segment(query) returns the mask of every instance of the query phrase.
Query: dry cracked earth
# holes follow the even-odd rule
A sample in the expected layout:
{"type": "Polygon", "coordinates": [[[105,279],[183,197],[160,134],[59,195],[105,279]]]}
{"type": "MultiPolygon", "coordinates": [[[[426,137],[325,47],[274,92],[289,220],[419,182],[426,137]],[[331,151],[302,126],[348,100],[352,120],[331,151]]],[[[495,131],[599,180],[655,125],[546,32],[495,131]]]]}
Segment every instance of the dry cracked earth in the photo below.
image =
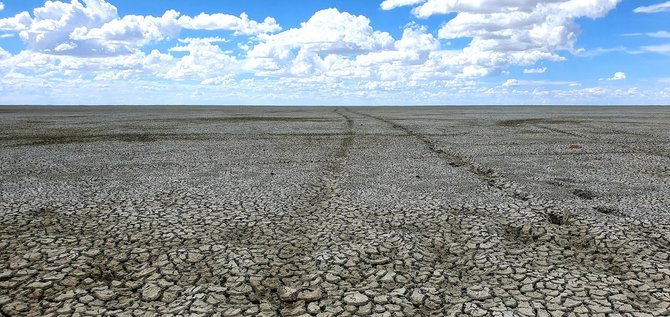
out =
{"type": "Polygon", "coordinates": [[[670,108],[543,108],[535,107],[467,108],[230,108],[177,107],[0,108],[0,316],[618,316],[669,316],[670,304],[670,108]]]}

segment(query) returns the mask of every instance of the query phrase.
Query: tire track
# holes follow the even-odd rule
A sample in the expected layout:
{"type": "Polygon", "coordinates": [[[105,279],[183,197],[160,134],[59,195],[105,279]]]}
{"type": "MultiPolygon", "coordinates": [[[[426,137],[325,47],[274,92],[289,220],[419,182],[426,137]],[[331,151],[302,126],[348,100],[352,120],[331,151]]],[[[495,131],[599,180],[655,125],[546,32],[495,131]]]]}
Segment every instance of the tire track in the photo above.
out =
{"type": "Polygon", "coordinates": [[[254,300],[273,303],[277,309],[276,314],[280,315],[287,304],[278,300],[277,287],[281,284],[298,287],[303,276],[319,271],[319,254],[340,249],[341,239],[337,236],[343,234],[334,228],[342,223],[335,211],[337,203],[333,202],[339,195],[340,180],[354,140],[353,121],[348,115],[335,108],[334,113],[341,117],[344,127],[344,131],[335,135],[340,137],[339,142],[328,156],[323,158],[322,171],[313,181],[303,185],[302,197],[285,210],[277,210],[266,216],[270,221],[255,224],[252,232],[245,232],[244,243],[238,246],[245,249],[251,245],[255,248],[265,249],[265,254],[272,254],[268,262],[258,264],[258,271],[253,274],[253,280],[275,280],[279,283],[274,288],[250,284],[254,291],[254,300]]]}
{"type": "MultiPolygon", "coordinates": [[[[629,150],[631,154],[641,153],[649,155],[662,157],[665,158],[670,158],[670,154],[669,154],[658,149],[652,149],[632,146],[626,143],[616,142],[604,140],[596,137],[590,136],[580,133],[573,132],[553,127],[550,127],[542,125],[533,124],[532,126],[547,130],[552,132],[582,139],[606,143],[612,145],[629,150]]],[[[610,129],[602,129],[612,133],[622,133],[624,132],[619,130],[608,128],[610,129]]]]}
{"type": "MultiPolygon", "coordinates": [[[[580,217],[573,213],[574,206],[564,205],[557,206],[552,203],[548,203],[522,190],[520,185],[506,179],[497,172],[491,169],[469,161],[457,154],[447,152],[439,148],[428,136],[385,118],[352,110],[345,109],[349,112],[385,123],[411,137],[418,139],[428,150],[444,160],[452,167],[460,168],[472,174],[478,180],[484,183],[495,194],[514,199],[514,204],[530,207],[528,212],[516,215],[518,221],[536,226],[538,221],[543,222],[552,227],[553,234],[566,240],[571,244],[579,244],[585,241],[591,241],[592,237],[588,234],[584,236],[574,236],[572,231],[577,229],[574,225],[574,221],[580,217]],[[530,220],[536,216],[536,220],[530,220]]],[[[505,225],[500,224],[503,230],[509,229],[505,225]]]]}
{"type": "MultiPolygon", "coordinates": [[[[534,213],[546,219],[546,221],[554,225],[570,227],[570,218],[574,218],[578,216],[571,211],[576,208],[565,204],[561,206],[556,206],[552,204],[548,204],[530,194],[520,190],[520,186],[506,179],[493,170],[468,161],[461,156],[456,154],[450,153],[438,148],[435,143],[427,136],[402,125],[385,118],[356,111],[345,109],[346,111],[386,123],[395,129],[401,131],[406,135],[417,139],[423,143],[427,149],[445,160],[450,166],[464,169],[471,173],[479,180],[486,183],[489,188],[495,188],[495,193],[501,193],[522,203],[542,206],[540,210],[533,209],[534,213]]],[[[569,135],[577,135],[569,132],[551,129],[553,131],[558,133],[563,132],[569,135]]],[[[658,230],[654,234],[661,234],[658,230]]],[[[571,238],[569,233],[566,237],[571,238]]]]}
{"type": "Polygon", "coordinates": [[[528,201],[535,198],[534,196],[521,190],[521,186],[503,178],[499,173],[490,168],[469,161],[460,155],[448,152],[438,148],[437,144],[426,135],[411,129],[388,119],[381,117],[348,109],[345,109],[345,111],[386,123],[395,129],[401,131],[406,135],[417,139],[431,152],[435,154],[447,162],[450,166],[464,169],[472,174],[478,179],[486,184],[490,188],[494,188],[515,200],[528,201]]]}
{"type": "MultiPolygon", "coordinates": [[[[655,227],[650,225],[648,226],[631,222],[623,224],[628,230],[638,232],[651,244],[662,250],[670,250],[670,236],[666,237],[667,230],[667,226],[661,223],[654,223],[655,227]]],[[[547,127],[542,125],[533,125],[536,127],[541,128],[556,133],[593,141],[616,145],[631,151],[630,154],[642,153],[659,157],[670,158],[668,154],[660,151],[635,147],[630,145],[617,142],[606,141],[595,137],[551,127],[547,127]]],[[[627,215],[613,214],[614,217],[622,217],[628,219],[635,219],[634,217],[627,215]]],[[[608,128],[602,130],[615,133],[623,133],[620,130],[608,128]]],[[[601,206],[597,205],[592,208],[597,211],[601,206]]]]}
{"type": "MultiPolygon", "coordinates": [[[[483,182],[497,194],[501,194],[514,199],[516,205],[533,206],[530,211],[513,215],[509,214],[503,216],[504,221],[491,221],[486,230],[491,229],[492,241],[498,241],[498,245],[505,250],[525,249],[540,246],[544,243],[571,250],[572,253],[564,255],[565,267],[571,270],[596,273],[606,275],[621,276],[620,271],[624,271],[625,264],[613,263],[609,260],[616,255],[616,248],[602,243],[603,228],[595,230],[583,225],[588,219],[572,213],[574,206],[567,205],[555,206],[520,190],[513,182],[509,181],[493,170],[469,161],[460,155],[442,150],[426,135],[388,119],[374,115],[346,109],[346,111],[384,123],[408,136],[419,140],[428,150],[444,160],[452,167],[460,168],[470,173],[477,179],[483,182]],[[538,219],[528,219],[532,215],[538,216],[538,219]]],[[[475,223],[489,216],[473,214],[469,221],[475,223]]],[[[511,263],[521,259],[506,253],[503,257],[511,263]]],[[[631,255],[638,263],[643,263],[644,258],[631,255]]],[[[448,227],[454,224],[447,220],[441,226],[448,227]]],[[[461,265],[456,261],[451,269],[458,269],[461,265]]],[[[646,245],[643,242],[635,247],[642,249],[646,245]]],[[[464,244],[472,241],[463,240],[457,243],[464,244]]],[[[459,214],[462,220],[465,215],[459,214]]]]}
{"type": "Polygon", "coordinates": [[[280,258],[288,263],[297,262],[324,247],[313,244],[310,240],[303,237],[322,235],[329,224],[327,220],[332,210],[331,201],[339,195],[339,181],[346,161],[349,155],[350,149],[355,137],[353,130],[353,120],[345,114],[335,110],[334,112],[343,118],[346,129],[341,140],[330,157],[324,165],[322,174],[312,182],[305,185],[304,197],[286,212],[277,214],[273,222],[268,224],[267,230],[282,232],[283,238],[279,242],[280,258]]]}

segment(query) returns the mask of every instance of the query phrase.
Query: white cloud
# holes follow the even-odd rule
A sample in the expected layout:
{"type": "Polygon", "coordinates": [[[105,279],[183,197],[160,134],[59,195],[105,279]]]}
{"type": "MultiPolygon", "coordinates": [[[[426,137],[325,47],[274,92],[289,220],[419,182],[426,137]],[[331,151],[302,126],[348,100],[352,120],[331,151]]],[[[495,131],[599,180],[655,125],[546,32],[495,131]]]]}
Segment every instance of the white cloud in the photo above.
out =
{"type": "Polygon", "coordinates": [[[34,9],[32,18],[28,12],[22,12],[11,18],[0,19],[0,30],[17,32],[30,50],[46,53],[87,57],[113,56],[131,54],[145,45],[169,39],[177,38],[183,28],[197,30],[223,30],[232,31],[236,35],[251,35],[279,31],[280,27],[273,18],[267,18],[261,23],[251,20],[245,13],[238,17],[221,13],[209,14],[203,13],[195,17],[183,16],[175,10],[167,10],[162,17],[131,15],[119,17],[116,7],[104,0],[73,0],[69,3],[58,1],[46,1],[43,7],[34,9]]]}
{"type": "Polygon", "coordinates": [[[0,30],[5,31],[22,31],[28,28],[32,22],[32,18],[28,12],[21,12],[13,17],[0,19],[0,30]]]}
{"type": "Polygon", "coordinates": [[[623,72],[616,72],[613,76],[613,77],[606,79],[609,81],[616,81],[625,80],[627,77],[625,73],[623,72]]]}
{"type": "Polygon", "coordinates": [[[597,97],[608,96],[611,92],[607,88],[599,87],[589,87],[587,88],[571,90],[555,91],[553,92],[558,96],[575,98],[584,97],[588,98],[597,97]]]}
{"type": "Polygon", "coordinates": [[[589,1],[577,0],[492,0],[466,1],[443,0],[427,0],[412,10],[413,14],[420,18],[427,18],[433,15],[455,13],[455,17],[444,24],[438,32],[438,38],[446,40],[463,38],[472,40],[464,51],[473,63],[471,69],[476,74],[492,73],[503,67],[511,65],[531,65],[541,60],[560,61],[566,59],[558,53],[562,51],[576,52],[574,45],[580,30],[574,21],[579,18],[599,18],[605,15],[622,0],[593,0],[589,1]]]}
{"type": "Polygon", "coordinates": [[[652,53],[665,54],[670,54],[670,44],[661,44],[663,45],[659,45],[645,46],[641,47],[642,52],[652,53]]]}
{"type": "MultiPolygon", "coordinates": [[[[332,9],[320,10],[298,27],[281,32],[281,28],[273,18],[267,18],[262,22],[253,21],[244,13],[238,17],[221,13],[202,13],[194,17],[184,16],[171,9],[161,17],[130,15],[119,17],[116,8],[104,0],[87,0],[82,3],[72,0],[72,3],[50,2],[35,10],[34,18],[27,13],[4,22],[22,37],[32,51],[50,54],[92,57],[130,55],[138,52],[146,45],[178,37],[182,29],[207,30],[226,30],[238,35],[252,35],[254,40],[236,45],[247,55],[235,56],[221,50],[215,39],[187,39],[169,52],[187,52],[170,69],[161,73],[166,78],[183,80],[225,77],[231,72],[252,72],[259,76],[286,76],[321,80],[325,77],[366,79],[407,84],[418,81],[470,78],[499,74],[510,65],[532,65],[541,60],[559,61],[564,59],[557,51],[571,49],[577,34],[572,19],[583,16],[594,17],[605,12],[618,1],[593,0],[598,3],[583,4],[574,0],[485,0],[470,3],[439,0],[386,0],[381,8],[389,9],[404,5],[421,5],[413,10],[417,15],[424,16],[456,9],[457,15],[439,30],[438,36],[444,39],[471,37],[473,41],[464,49],[444,50],[437,38],[424,27],[414,24],[406,26],[401,39],[395,39],[388,33],[373,29],[369,18],[332,9]]],[[[540,73],[541,68],[527,69],[526,73],[540,73]]]]}
{"type": "Polygon", "coordinates": [[[285,76],[308,77],[328,76],[373,79],[384,81],[398,81],[406,83],[417,80],[427,80],[481,77],[498,73],[509,65],[531,65],[542,59],[558,61],[565,59],[549,49],[537,48],[524,49],[523,45],[508,43],[509,47],[504,48],[496,47],[498,39],[481,37],[480,41],[475,41],[463,50],[444,50],[437,39],[424,27],[414,24],[408,25],[403,32],[402,38],[396,40],[388,33],[374,30],[366,16],[356,16],[333,9],[327,9],[315,13],[310,19],[299,27],[271,35],[262,34],[257,37],[261,42],[248,50],[247,68],[262,76],[285,76]]]}
{"type": "Polygon", "coordinates": [[[656,31],[658,32],[638,33],[632,33],[622,34],[622,36],[646,36],[656,38],[670,38],[670,32],[666,31],[656,31]]]}
{"type": "Polygon", "coordinates": [[[165,78],[178,80],[193,79],[202,80],[215,77],[228,75],[236,71],[237,63],[236,58],[222,51],[220,47],[214,43],[224,42],[227,40],[217,37],[212,38],[191,38],[178,40],[185,45],[175,47],[169,50],[172,52],[187,52],[188,54],[180,59],[163,75],[165,78]]]}
{"type": "MultiPolygon", "coordinates": [[[[514,15],[520,13],[524,13],[537,16],[546,16],[551,13],[575,17],[584,17],[597,18],[603,16],[617,4],[620,0],[593,0],[589,1],[577,0],[487,0],[469,1],[447,0],[428,0],[413,10],[413,13],[418,17],[425,18],[436,14],[459,13],[464,13],[488,15],[503,14],[508,13],[514,15]],[[560,13],[559,10],[566,10],[560,13]]],[[[519,17],[509,17],[515,19],[519,17]]],[[[497,21],[491,21],[493,24],[497,21]]]]}
{"type": "Polygon", "coordinates": [[[657,38],[670,38],[670,32],[666,31],[656,31],[658,32],[654,32],[646,33],[647,36],[657,38]]]}
{"type": "MultiPolygon", "coordinates": [[[[27,45],[29,49],[40,52],[57,53],[66,52],[65,47],[72,47],[77,50],[70,53],[77,55],[91,53],[98,55],[114,55],[124,48],[110,46],[94,41],[77,41],[71,42],[70,34],[77,29],[97,27],[118,18],[117,8],[103,0],[86,0],[83,4],[78,1],[73,1],[69,4],[58,1],[46,1],[43,7],[34,9],[31,23],[19,33],[21,38],[27,45]],[[56,48],[62,49],[58,52],[56,48]]],[[[125,49],[122,53],[129,53],[125,49]]]]}
{"type": "Polygon", "coordinates": [[[545,67],[541,68],[536,68],[524,69],[523,72],[525,74],[542,74],[546,72],[547,68],[545,67]]]}
{"type": "Polygon", "coordinates": [[[399,7],[406,6],[414,5],[425,2],[427,0],[385,0],[380,5],[381,9],[386,10],[391,10],[399,7]]]}
{"type": "Polygon", "coordinates": [[[73,50],[77,48],[77,45],[73,43],[62,43],[55,47],[54,50],[57,52],[69,51],[73,50]]]}
{"type": "Polygon", "coordinates": [[[228,86],[233,85],[235,84],[235,80],[233,76],[231,75],[224,75],[226,76],[221,76],[217,77],[209,78],[206,79],[201,82],[201,85],[216,86],[228,86]]]}
{"type": "Polygon", "coordinates": [[[518,80],[514,79],[510,79],[508,80],[501,85],[504,87],[514,87],[519,85],[520,84],[518,80]]]}
{"type": "Polygon", "coordinates": [[[593,57],[612,53],[621,52],[627,52],[628,50],[627,48],[622,46],[618,46],[618,47],[607,48],[597,47],[599,48],[589,49],[578,49],[573,52],[574,55],[581,57],[593,57]]]}
{"type": "Polygon", "coordinates": [[[0,2],[0,11],[4,10],[5,6],[3,2],[0,2]]]}
{"type": "Polygon", "coordinates": [[[367,66],[388,63],[399,63],[405,65],[417,65],[424,64],[430,56],[430,53],[439,49],[439,42],[432,34],[428,33],[426,28],[418,25],[411,25],[403,31],[403,37],[396,41],[393,46],[381,51],[370,52],[356,57],[356,61],[361,65],[367,66]]]}
{"type": "MultiPolygon", "coordinates": [[[[416,24],[407,25],[398,37],[374,28],[368,17],[330,9],[320,11],[295,28],[283,31],[275,19],[253,21],[245,14],[203,13],[192,17],[170,10],[161,16],[118,15],[116,8],[102,0],[71,0],[66,2],[48,1],[33,14],[26,12],[0,20],[0,29],[22,37],[28,49],[14,55],[0,48],[0,92],[4,102],[40,103],[30,96],[46,96],[42,102],[155,103],[309,103],[327,96],[335,103],[391,103],[395,104],[434,103],[521,103],[563,102],[568,103],[602,103],[617,95],[616,102],[636,101],[645,94],[663,102],[670,96],[670,89],[659,91],[622,88],[583,87],[577,82],[509,79],[505,81],[497,77],[480,77],[507,75],[507,66],[521,66],[524,74],[540,74],[547,71],[541,60],[561,61],[569,54],[586,56],[615,51],[625,51],[626,48],[584,50],[573,47],[580,31],[576,23],[580,17],[596,18],[604,15],[620,1],[613,0],[487,0],[467,1],[445,0],[384,0],[380,9],[388,10],[402,6],[415,6],[413,13],[421,18],[453,11],[455,18],[446,20],[438,32],[416,24]],[[170,39],[180,39],[170,50],[145,52],[146,46],[170,39]],[[224,31],[228,32],[208,32],[209,38],[179,38],[183,29],[224,31]],[[464,50],[455,48],[445,42],[457,38],[471,40],[464,50]],[[244,36],[239,42],[230,35],[244,36]]],[[[670,54],[670,46],[645,46],[639,51],[670,54]]],[[[644,34],[660,38],[668,35],[662,31],[644,34]]]]}
{"type": "Polygon", "coordinates": [[[502,84],[503,88],[504,87],[529,86],[558,86],[577,87],[582,85],[578,82],[570,81],[563,81],[541,80],[523,80],[511,79],[502,84]]]}
{"type": "Polygon", "coordinates": [[[225,30],[234,31],[236,35],[254,35],[262,33],[273,33],[282,30],[274,18],[268,17],[261,23],[249,19],[247,14],[243,13],[238,17],[231,15],[218,13],[213,15],[202,13],[194,17],[182,16],[178,21],[181,26],[187,29],[200,30],[225,30]]]}
{"type": "Polygon", "coordinates": [[[668,2],[659,3],[654,5],[638,7],[632,12],[639,13],[657,13],[666,12],[670,11],[670,1],[666,1],[668,2]]]}
{"type": "Polygon", "coordinates": [[[26,50],[14,55],[9,55],[4,58],[0,59],[0,78],[4,74],[8,75],[39,78],[76,84],[76,80],[85,80],[104,79],[109,80],[123,76],[126,80],[131,76],[136,79],[143,77],[153,77],[162,70],[166,72],[168,65],[172,64],[173,57],[155,50],[148,54],[137,52],[127,55],[109,57],[85,58],[74,56],[48,54],[26,50]]]}
{"type": "Polygon", "coordinates": [[[169,10],[161,17],[129,15],[119,19],[114,19],[97,28],[77,27],[69,33],[69,39],[85,43],[92,41],[98,46],[102,46],[110,49],[114,52],[127,52],[154,42],[158,42],[163,40],[177,37],[180,31],[180,26],[175,22],[180,13],[173,10],[169,10]]]}
{"type": "Polygon", "coordinates": [[[253,47],[248,53],[248,66],[253,69],[265,74],[307,76],[322,74],[326,67],[339,61],[339,56],[362,54],[369,52],[380,51],[393,48],[395,42],[392,36],[385,32],[374,31],[370,24],[370,20],[364,16],[355,16],[345,12],[341,12],[336,9],[326,9],[317,12],[307,21],[302,23],[300,27],[287,30],[280,33],[271,35],[261,34],[258,37],[262,42],[253,47]],[[322,54],[331,56],[324,59],[320,58],[322,54]]]}
{"type": "Polygon", "coordinates": [[[310,51],[323,53],[348,54],[379,50],[393,45],[393,38],[386,32],[374,31],[370,25],[370,20],[364,16],[355,16],[345,12],[341,12],[336,9],[326,9],[317,12],[306,22],[302,23],[300,28],[291,29],[275,35],[259,36],[265,42],[258,46],[256,53],[266,49],[287,48],[305,48],[310,51]]]}
{"type": "Polygon", "coordinates": [[[5,50],[1,47],[0,48],[0,60],[5,60],[11,57],[11,54],[5,50]]]}

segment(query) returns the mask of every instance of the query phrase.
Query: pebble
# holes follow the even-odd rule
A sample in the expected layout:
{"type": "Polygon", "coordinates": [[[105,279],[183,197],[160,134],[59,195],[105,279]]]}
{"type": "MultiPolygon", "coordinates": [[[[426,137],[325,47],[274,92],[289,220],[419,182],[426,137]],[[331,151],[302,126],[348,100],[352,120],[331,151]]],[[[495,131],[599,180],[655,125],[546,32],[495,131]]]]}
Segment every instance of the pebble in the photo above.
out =
{"type": "Polygon", "coordinates": [[[366,295],[356,292],[355,293],[349,294],[344,297],[344,302],[349,305],[357,306],[361,306],[367,303],[369,299],[366,295]]]}
{"type": "Polygon", "coordinates": [[[161,295],[161,290],[159,286],[151,284],[147,284],[142,288],[141,292],[143,300],[150,301],[154,301],[159,299],[161,295]]]}

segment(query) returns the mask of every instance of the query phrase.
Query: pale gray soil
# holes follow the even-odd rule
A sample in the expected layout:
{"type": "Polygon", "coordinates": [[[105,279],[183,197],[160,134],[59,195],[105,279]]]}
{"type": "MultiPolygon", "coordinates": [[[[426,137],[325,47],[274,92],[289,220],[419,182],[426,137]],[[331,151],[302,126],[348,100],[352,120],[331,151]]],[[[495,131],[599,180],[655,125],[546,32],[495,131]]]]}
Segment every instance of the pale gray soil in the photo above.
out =
{"type": "Polygon", "coordinates": [[[484,108],[219,108],[178,107],[2,108],[0,113],[0,316],[295,316],[670,316],[670,108],[550,108],[528,107],[484,108]]]}

